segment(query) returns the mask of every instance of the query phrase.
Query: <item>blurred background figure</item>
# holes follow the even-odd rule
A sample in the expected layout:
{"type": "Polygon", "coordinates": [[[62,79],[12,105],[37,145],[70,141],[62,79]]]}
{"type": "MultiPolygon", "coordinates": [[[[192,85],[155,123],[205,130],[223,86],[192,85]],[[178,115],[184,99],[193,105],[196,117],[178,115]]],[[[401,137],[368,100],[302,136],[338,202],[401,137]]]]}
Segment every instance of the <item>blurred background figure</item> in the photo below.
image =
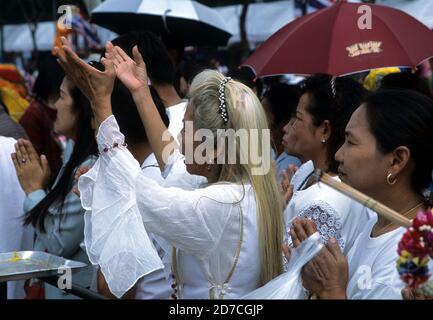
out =
{"type": "Polygon", "coordinates": [[[61,166],[62,161],[61,157],[62,153],[62,148],[59,136],[53,132],[53,125],[56,119],[56,110],[54,105],[59,97],[59,89],[64,77],[64,72],[53,57],[48,57],[40,63],[39,72],[32,90],[33,99],[24,114],[20,119],[20,123],[26,131],[29,139],[39,155],[44,154],[47,158],[53,175],[57,174],[61,166]]]}
{"type": "Polygon", "coordinates": [[[426,79],[422,78],[418,75],[411,72],[404,72],[400,73],[394,73],[386,75],[382,80],[380,88],[383,89],[406,89],[416,91],[427,96],[431,98],[432,97],[432,93],[429,87],[428,83],[426,79]]]}
{"type": "MultiPolygon", "coordinates": [[[[33,240],[34,232],[31,226],[24,227],[22,223],[23,206],[25,195],[16,176],[14,166],[10,155],[14,151],[15,139],[6,137],[0,135],[0,170],[1,184],[6,187],[0,188],[0,253],[18,251],[32,250],[33,246],[33,240]]],[[[8,299],[21,299],[25,297],[24,288],[24,281],[17,282],[8,282],[8,299]]],[[[3,128],[1,124],[0,128],[3,128]]]]}
{"type": "Polygon", "coordinates": [[[268,119],[273,145],[273,158],[276,162],[277,179],[281,179],[281,172],[287,169],[289,165],[294,165],[299,167],[301,165],[301,161],[297,158],[286,153],[282,143],[284,132],[283,127],[294,117],[300,96],[300,88],[296,85],[291,85],[283,83],[276,83],[263,93],[262,104],[268,119]]]}
{"type": "Polygon", "coordinates": [[[0,136],[8,137],[18,139],[23,138],[27,138],[26,132],[25,132],[24,128],[13,120],[11,118],[8,112],[8,110],[0,101],[0,136]]]}

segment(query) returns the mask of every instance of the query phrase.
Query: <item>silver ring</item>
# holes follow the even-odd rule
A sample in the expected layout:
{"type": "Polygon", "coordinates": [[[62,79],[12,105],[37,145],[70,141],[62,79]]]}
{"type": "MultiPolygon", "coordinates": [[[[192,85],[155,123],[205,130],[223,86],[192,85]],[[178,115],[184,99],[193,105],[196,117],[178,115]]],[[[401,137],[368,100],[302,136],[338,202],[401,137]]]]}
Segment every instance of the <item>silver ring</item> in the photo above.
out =
{"type": "Polygon", "coordinates": [[[22,164],[26,163],[26,159],[22,158],[24,159],[21,159],[20,161],[22,164]]]}

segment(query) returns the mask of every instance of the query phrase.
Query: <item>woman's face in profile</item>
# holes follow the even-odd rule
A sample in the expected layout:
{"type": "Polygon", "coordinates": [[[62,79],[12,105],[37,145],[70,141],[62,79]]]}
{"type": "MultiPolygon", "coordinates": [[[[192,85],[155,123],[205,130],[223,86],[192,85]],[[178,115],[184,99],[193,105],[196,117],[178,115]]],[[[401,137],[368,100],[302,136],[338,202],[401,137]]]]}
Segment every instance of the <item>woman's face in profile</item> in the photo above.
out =
{"type": "Polygon", "coordinates": [[[379,192],[388,187],[386,181],[387,170],[390,168],[391,156],[383,154],[378,150],[376,140],[371,131],[368,122],[366,107],[362,104],[353,114],[346,128],[345,141],[334,157],[339,162],[338,173],[341,180],[364,193],[372,197],[379,192]]]}
{"type": "Polygon", "coordinates": [[[57,111],[57,115],[54,124],[54,131],[58,134],[66,136],[67,138],[74,139],[76,134],[77,115],[74,111],[74,102],[72,97],[70,93],[70,89],[73,84],[65,77],[60,88],[60,93],[59,97],[54,106],[57,111]]]}

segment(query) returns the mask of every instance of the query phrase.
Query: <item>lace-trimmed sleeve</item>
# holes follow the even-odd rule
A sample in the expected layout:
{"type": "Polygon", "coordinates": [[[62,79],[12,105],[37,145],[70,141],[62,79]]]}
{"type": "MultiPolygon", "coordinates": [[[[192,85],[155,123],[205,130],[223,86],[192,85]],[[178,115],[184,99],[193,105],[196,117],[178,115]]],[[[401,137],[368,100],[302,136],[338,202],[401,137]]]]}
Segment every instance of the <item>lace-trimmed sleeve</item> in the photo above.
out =
{"type": "MultiPolygon", "coordinates": [[[[323,201],[315,201],[311,203],[298,214],[298,217],[307,218],[315,222],[318,231],[321,237],[323,243],[327,243],[330,238],[335,238],[339,244],[340,248],[343,250],[345,246],[345,242],[341,235],[342,223],[340,218],[336,210],[332,206],[327,203],[323,201]]],[[[292,246],[292,241],[290,235],[290,228],[291,224],[289,224],[287,232],[288,238],[288,244],[292,246]]]]}

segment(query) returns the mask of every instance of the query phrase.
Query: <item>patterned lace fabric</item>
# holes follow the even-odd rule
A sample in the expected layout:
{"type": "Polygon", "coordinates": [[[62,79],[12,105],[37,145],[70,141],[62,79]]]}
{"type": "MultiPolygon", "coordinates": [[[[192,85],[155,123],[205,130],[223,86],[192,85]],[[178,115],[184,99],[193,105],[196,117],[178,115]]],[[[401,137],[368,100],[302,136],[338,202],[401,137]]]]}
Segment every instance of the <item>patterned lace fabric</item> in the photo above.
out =
{"type": "MultiPolygon", "coordinates": [[[[343,250],[345,246],[345,242],[341,235],[341,231],[342,225],[341,221],[336,211],[327,203],[319,200],[313,202],[306,208],[301,211],[298,216],[300,217],[307,218],[315,222],[318,231],[321,237],[323,243],[327,243],[330,238],[335,238],[339,244],[340,248],[343,250]]],[[[287,230],[288,241],[288,245],[292,247],[292,241],[290,235],[290,225],[287,230]]]]}

